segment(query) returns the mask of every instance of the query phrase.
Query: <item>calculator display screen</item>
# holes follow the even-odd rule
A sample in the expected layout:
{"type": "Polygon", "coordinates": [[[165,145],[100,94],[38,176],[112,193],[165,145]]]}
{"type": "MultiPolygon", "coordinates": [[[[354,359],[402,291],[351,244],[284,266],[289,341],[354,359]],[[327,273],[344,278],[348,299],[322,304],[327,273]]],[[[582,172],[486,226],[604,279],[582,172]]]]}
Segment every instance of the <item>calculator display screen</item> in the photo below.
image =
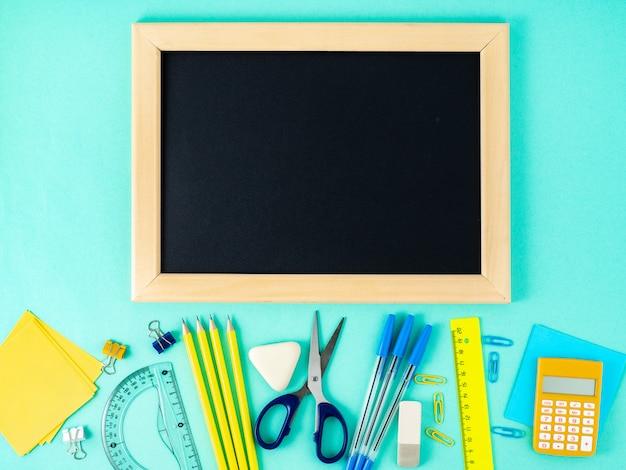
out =
{"type": "Polygon", "coordinates": [[[596,380],[594,379],[572,378],[566,377],[544,376],[543,379],[542,390],[544,393],[565,394],[588,396],[595,396],[596,380]]]}

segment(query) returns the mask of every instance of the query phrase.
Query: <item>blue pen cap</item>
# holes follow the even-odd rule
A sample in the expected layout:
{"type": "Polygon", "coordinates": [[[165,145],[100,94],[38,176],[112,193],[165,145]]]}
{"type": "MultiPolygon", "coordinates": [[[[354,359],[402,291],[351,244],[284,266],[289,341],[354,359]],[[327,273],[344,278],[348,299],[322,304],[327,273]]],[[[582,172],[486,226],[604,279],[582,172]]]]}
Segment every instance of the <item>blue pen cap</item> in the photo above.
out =
{"type": "Polygon", "coordinates": [[[393,351],[393,355],[399,357],[403,357],[408,343],[414,319],[413,315],[408,315],[404,321],[402,328],[394,345],[393,351]]]}
{"type": "Polygon", "coordinates": [[[427,324],[422,331],[408,359],[409,363],[417,367],[419,364],[423,356],[428,342],[432,331],[432,325],[427,324]]]}
{"type": "Polygon", "coordinates": [[[377,356],[383,357],[387,357],[389,353],[393,332],[395,316],[393,314],[389,314],[385,324],[384,330],[382,335],[378,349],[377,356]]]}

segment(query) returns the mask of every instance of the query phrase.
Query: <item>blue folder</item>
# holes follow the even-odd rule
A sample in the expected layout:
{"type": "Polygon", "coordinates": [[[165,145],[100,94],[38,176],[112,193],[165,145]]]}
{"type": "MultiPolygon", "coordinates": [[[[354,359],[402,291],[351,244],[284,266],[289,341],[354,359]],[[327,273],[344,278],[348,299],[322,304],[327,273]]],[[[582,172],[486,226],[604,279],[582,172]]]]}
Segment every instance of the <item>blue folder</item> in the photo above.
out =
{"type": "Polygon", "coordinates": [[[536,375],[537,371],[537,358],[545,357],[574,358],[599,361],[603,362],[603,372],[601,398],[599,426],[600,431],[617,394],[626,363],[626,354],[621,353],[574,337],[546,327],[542,325],[534,325],[531,331],[525,352],[523,356],[518,374],[504,414],[505,418],[513,420],[529,426],[533,425],[536,375]]]}

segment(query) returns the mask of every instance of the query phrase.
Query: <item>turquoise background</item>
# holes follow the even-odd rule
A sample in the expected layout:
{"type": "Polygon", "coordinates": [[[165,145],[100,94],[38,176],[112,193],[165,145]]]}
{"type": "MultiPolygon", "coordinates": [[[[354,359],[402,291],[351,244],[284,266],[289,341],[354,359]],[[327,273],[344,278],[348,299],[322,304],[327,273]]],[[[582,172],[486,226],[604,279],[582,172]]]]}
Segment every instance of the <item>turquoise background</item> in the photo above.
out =
{"type": "MultiPolygon", "coordinates": [[[[445,376],[446,420],[439,428],[458,442],[449,449],[423,436],[421,469],[459,469],[463,467],[454,383],[449,319],[475,315],[481,318],[483,333],[514,338],[515,346],[501,351],[501,380],[488,386],[491,424],[522,427],[502,417],[532,324],[539,323],[624,353],[626,295],[626,3],[622,0],[585,1],[423,0],[214,1],[72,0],[3,0],[0,5],[0,338],[4,338],[26,308],[98,358],[104,341],[110,338],[130,346],[126,359],[118,363],[117,375],[100,377],[96,397],[69,419],[67,426],[85,425],[89,438],[84,444],[88,459],[77,463],[67,456],[60,435],[51,443],[21,458],[0,438],[0,467],[14,469],[110,469],[100,442],[100,419],[107,398],[119,381],[136,369],[161,360],[173,361],[204,469],[216,468],[181,341],[160,357],[152,348],[146,324],[158,318],[164,330],[171,330],[180,341],[180,318],[214,315],[222,330],[230,314],[238,327],[241,350],[276,341],[297,340],[306,351],[313,311],[319,308],[322,340],[326,341],[342,315],[348,319],[325,378],[326,395],[342,409],[353,431],[373,363],[373,349],[387,313],[416,314],[416,324],[433,323],[434,333],[420,371],[445,376]],[[130,301],[131,161],[131,23],[142,21],[349,21],[508,22],[511,29],[511,91],[512,305],[349,305],[135,304],[130,301]]],[[[555,458],[533,453],[530,432],[520,441],[493,436],[494,459],[497,469],[546,468],[554,469],[622,468],[626,457],[626,403],[623,384],[599,440],[597,455],[589,459],[555,458]]],[[[258,451],[262,469],[321,468],[313,453],[313,402],[309,397],[296,417],[292,433],[277,451],[258,451]]],[[[156,436],[153,405],[148,397],[141,402],[128,427],[152,431],[130,448],[150,468],[173,468],[156,436]]],[[[247,360],[244,364],[253,416],[276,393],[267,386],[247,360]]],[[[377,468],[395,468],[395,425],[383,445],[377,468]]],[[[424,424],[431,425],[430,403],[433,389],[409,387],[406,398],[424,400],[424,424]]],[[[302,357],[289,390],[298,387],[305,376],[306,360],[302,357]]]]}

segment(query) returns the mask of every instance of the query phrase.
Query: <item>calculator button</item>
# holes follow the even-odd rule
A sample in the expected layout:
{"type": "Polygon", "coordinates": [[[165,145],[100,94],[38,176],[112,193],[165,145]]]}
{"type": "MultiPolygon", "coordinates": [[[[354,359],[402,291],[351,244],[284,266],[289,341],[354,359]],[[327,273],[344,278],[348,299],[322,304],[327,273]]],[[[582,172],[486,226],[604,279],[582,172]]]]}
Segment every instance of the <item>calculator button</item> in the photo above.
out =
{"type": "Polygon", "coordinates": [[[596,406],[595,403],[585,402],[584,404],[584,408],[587,409],[595,409],[596,406]]]}
{"type": "Polygon", "coordinates": [[[552,422],[552,416],[546,415],[541,415],[540,417],[540,421],[545,423],[549,423],[552,422]]]}
{"type": "Polygon", "coordinates": [[[554,431],[557,432],[565,432],[566,427],[562,425],[555,425],[554,427],[554,431]]]}
{"type": "Polygon", "coordinates": [[[539,439],[544,440],[550,440],[551,436],[549,433],[539,433],[539,439]]]}
{"type": "Polygon", "coordinates": [[[553,411],[553,409],[548,407],[545,407],[541,408],[541,413],[547,414],[551,414],[553,411]]]}
{"type": "Polygon", "coordinates": [[[570,424],[574,424],[575,425],[580,424],[580,418],[574,417],[570,417],[568,421],[570,424]]]}
{"type": "Polygon", "coordinates": [[[564,408],[557,408],[556,410],[556,414],[559,415],[563,415],[567,414],[567,410],[564,408]]]}
{"type": "Polygon", "coordinates": [[[577,426],[569,426],[568,428],[568,432],[571,433],[578,433],[580,432],[580,428],[577,426]]]}
{"type": "Polygon", "coordinates": [[[564,441],[565,439],[565,435],[563,434],[555,434],[554,436],[554,440],[557,441],[564,441]]]}
{"type": "Polygon", "coordinates": [[[581,403],[579,402],[570,402],[570,407],[573,408],[581,408],[581,403]]]}
{"type": "Polygon", "coordinates": [[[566,423],[566,418],[562,416],[557,416],[554,421],[557,423],[561,424],[566,423]]]}
{"type": "Polygon", "coordinates": [[[569,451],[577,451],[578,449],[578,445],[576,444],[571,444],[571,443],[566,445],[566,449],[569,451]]]}
{"type": "Polygon", "coordinates": [[[564,448],[564,444],[559,442],[554,442],[552,446],[554,450],[563,450],[564,448]]]}
{"type": "Polygon", "coordinates": [[[578,442],[579,440],[579,436],[575,434],[569,434],[567,438],[567,441],[570,442],[578,442]]]}
{"type": "Polygon", "coordinates": [[[545,400],[545,399],[540,403],[544,406],[553,406],[553,400],[545,400]]]}
{"type": "Polygon", "coordinates": [[[589,427],[583,427],[582,429],[582,433],[585,434],[590,435],[588,434],[593,434],[594,431],[593,428],[589,427]]]}
{"type": "Polygon", "coordinates": [[[582,423],[584,425],[594,425],[595,420],[591,418],[583,418],[582,423]]]}
{"type": "MultiPolygon", "coordinates": [[[[580,416],[581,415],[581,411],[577,409],[570,409],[570,415],[576,416],[580,416]]],[[[589,411],[585,411],[586,414],[589,411]]]]}
{"type": "Polygon", "coordinates": [[[550,445],[550,443],[548,442],[538,442],[538,448],[543,449],[549,449],[550,445]]]}
{"type": "Polygon", "coordinates": [[[595,412],[590,410],[584,410],[583,412],[583,416],[592,417],[590,416],[595,416],[595,412]]]}
{"type": "Polygon", "coordinates": [[[556,401],[556,406],[559,407],[565,407],[567,406],[567,402],[565,401],[558,400],[560,401],[556,401]]]}
{"type": "Polygon", "coordinates": [[[593,447],[593,441],[591,436],[583,436],[581,440],[581,446],[580,444],[581,451],[586,452],[591,452],[593,447]]]}
{"type": "Polygon", "coordinates": [[[549,424],[540,424],[540,430],[543,431],[550,431],[551,429],[551,425],[549,424]]]}

